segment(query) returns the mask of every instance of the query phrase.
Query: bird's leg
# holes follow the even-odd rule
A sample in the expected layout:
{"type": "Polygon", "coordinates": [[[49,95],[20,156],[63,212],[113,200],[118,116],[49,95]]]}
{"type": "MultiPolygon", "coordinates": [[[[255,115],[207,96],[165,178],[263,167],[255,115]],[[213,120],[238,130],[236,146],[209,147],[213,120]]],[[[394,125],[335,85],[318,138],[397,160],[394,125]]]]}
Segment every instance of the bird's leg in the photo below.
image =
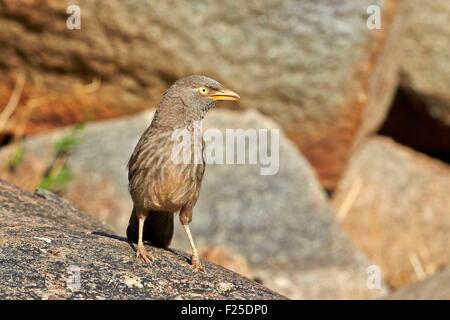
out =
{"type": "Polygon", "coordinates": [[[204,271],[204,268],[199,258],[196,247],[193,240],[190,229],[189,224],[186,224],[182,226],[184,227],[191,245],[192,251],[192,256],[191,263],[195,271],[204,271]]]}
{"type": "Polygon", "coordinates": [[[204,268],[199,258],[198,254],[190,229],[189,224],[192,220],[192,208],[190,207],[186,207],[181,210],[180,215],[180,221],[184,228],[188,237],[192,250],[192,255],[191,262],[192,266],[195,271],[204,271],[204,268]]]}
{"type": "Polygon", "coordinates": [[[136,257],[140,258],[146,263],[150,263],[153,259],[151,255],[146,251],[143,241],[143,234],[144,224],[146,219],[146,215],[138,215],[138,221],[139,225],[138,230],[138,243],[136,249],[136,257]]]}

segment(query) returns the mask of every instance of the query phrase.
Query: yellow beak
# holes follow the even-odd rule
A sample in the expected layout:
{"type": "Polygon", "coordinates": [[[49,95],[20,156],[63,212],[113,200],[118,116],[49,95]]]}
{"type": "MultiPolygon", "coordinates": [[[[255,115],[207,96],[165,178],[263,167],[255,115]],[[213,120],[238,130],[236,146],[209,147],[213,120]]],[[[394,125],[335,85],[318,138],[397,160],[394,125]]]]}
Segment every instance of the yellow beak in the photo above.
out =
{"type": "Polygon", "coordinates": [[[213,100],[218,101],[238,101],[240,98],[240,96],[236,93],[235,92],[230,90],[225,89],[223,90],[217,91],[210,95],[212,96],[210,96],[213,100]]]}

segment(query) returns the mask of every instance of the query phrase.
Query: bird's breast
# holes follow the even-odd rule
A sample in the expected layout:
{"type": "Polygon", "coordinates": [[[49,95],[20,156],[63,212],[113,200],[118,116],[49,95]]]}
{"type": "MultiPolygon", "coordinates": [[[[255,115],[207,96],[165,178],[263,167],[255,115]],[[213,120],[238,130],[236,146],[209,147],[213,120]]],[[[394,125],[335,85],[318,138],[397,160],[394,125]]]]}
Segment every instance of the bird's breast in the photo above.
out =
{"type": "Polygon", "coordinates": [[[141,144],[136,146],[137,150],[130,161],[129,168],[129,185],[130,193],[135,204],[144,210],[149,210],[175,212],[179,210],[188,203],[194,205],[198,197],[205,166],[202,158],[203,142],[201,139],[194,147],[195,140],[190,147],[188,161],[180,161],[176,153],[180,151],[180,145],[169,136],[156,138],[151,137],[141,144]]]}
{"type": "Polygon", "coordinates": [[[146,198],[147,204],[153,210],[174,212],[179,210],[185,205],[192,202],[196,203],[199,193],[201,180],[197,179],[200,170],[202,170],[203,165],[170,165],[164,168],[160,168],[157,177],[148,181],[148,187],[146,188],[148,193],[146,198]]]}

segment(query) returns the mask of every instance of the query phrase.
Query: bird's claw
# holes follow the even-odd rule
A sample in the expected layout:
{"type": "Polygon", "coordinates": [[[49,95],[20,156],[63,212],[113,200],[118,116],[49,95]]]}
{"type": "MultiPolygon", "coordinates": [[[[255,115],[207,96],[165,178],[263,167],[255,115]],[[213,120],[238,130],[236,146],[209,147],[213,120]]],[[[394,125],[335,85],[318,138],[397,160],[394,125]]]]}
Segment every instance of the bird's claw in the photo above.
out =
{"type": "Polygon", "coordinates": [[[191,261],[192,267],[195,272],[204,272],[205,270],[198,256],[193,256],[191,261]]]}
{"type": "Polygon", "coordinates": [[[142,259],[145,263],[149,263],[153,261],[153,257],[147,252],[144,246],[145,245],[138,245],[136,251],[136,257],[142,259]]]}

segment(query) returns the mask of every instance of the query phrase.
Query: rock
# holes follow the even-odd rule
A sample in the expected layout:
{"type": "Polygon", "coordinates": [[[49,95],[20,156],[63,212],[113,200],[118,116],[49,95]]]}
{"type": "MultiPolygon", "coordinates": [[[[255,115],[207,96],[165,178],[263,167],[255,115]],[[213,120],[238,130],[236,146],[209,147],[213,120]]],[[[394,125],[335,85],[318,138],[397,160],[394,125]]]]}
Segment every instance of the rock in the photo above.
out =
{"type": "MultiPolygon", "coordinates": [[[[198,247],[221,246],[247,260],[253,277],[257,277],[274,290],[293,298],[317,298],[326,297],[355,298],[376,297],[384,292],[370,292],[366,286],[366,269],[370,262],[350,244],[334,221],[324,195],[311,168],[292,143],[280,132],[279,172],[275,175],[261,176],[259,165],[207,165],[200,198],[196,207],[191,228],[198,247]],[[323,277],[325,272],[333,272],[335,278],[323,277]]],[[[151,112],[132,117],[88,125],[80,134],[80,144],[74,151],[68,161],[74,177],[62,194],[83,209],[104,221],[120,234],[124,234],[132,205],[127,189],[126,163],[140,135],[150,123],[151,112]]],[[[254,111],[234,112],[223,110],[214,110],[205,118],[204,129],[244,128],[278,128],[274,122],[254,111]]],[[[25,159],[16,172],[26,169],[21,175],[30,177],[30,162],[46,159],[58,133],[28,139],[26,144],[25,159]]],[[[173,248],[189,250],[189,245],[184,232],[177,220],[173,248]]],[[[0,155],[0,164],[7,154],[5,149],[0,155]]],[[[260,145],[260,152],[268,149],[260,145]]]]}
{"type": "Polygon", "coordinates": [[[286,1],[280,2],[266,1],[238,3],[230,0],[210,4],[184,1],[166,2],[125,1],[86,2],[81,5],[81,30],[67,30],[66,21],[69,16],[66,2],[19,2],[2,0],[0,10],[2,57],[0,83],[0,105],[5,105],[16,77],[16,70],[27,70],[27,85],[17,115],[8,130],[14,132],[22,113],[34,109],[28,128],[28,133],[87,120],[101,119],[131,113],[155,105],[163,91],[176,79],[187,74],[202,73],[216,78],[240,93],[243,108],[255,108],[277,120],[301,149],[317,171],[322,182],[328,189],[333,189],[345,165],[350,149],[359,137],[372,130],[382,121],[397,82],[397,36],[396,17],[398,0],[286,1]],[[367,28],[368,7],[374,5],[380,9],[382,27],[379,31],[367,28]]]}
{"type": "Polygon", "coordinates": [[[355,153],[333,199],[337,214],[337,218],[354,243],[364,251],[381,269],[382,275],[390,286],[397,288],[431,274],[443,266],[448,265],[450,258],[448,247],[450,240],[450,228],[448,192],[450,188],[450,166],[398,144],[387,138],[375,137],[365,142],[355,153]]]}
{"type": "Polygon", "coordinates": [[[394,292],[387,297],[387,299],[394,300],[450,300],[450,267],[443,270],[424,280],[409,285],[394,292]]]}
{"type": "Polygon", "coordinates": [[[450,17],[450,2],[446,0],[438,0],[428,3],[418,0],[403,1],[401,11],[404,18],[404,28],[400,42],[401,70],[404,76],[402,86],[413,92],[425,103],[426,110],[431,117],[450,127],[450,28],[448,24],[450,17]]]}
{"type": "Polygon", "coordinates": [[[146,265],[137,260],[133,251],[125,239],[112,235],[111,231],[73,207],[67,202],[48,192],[29,194],[0,180],[0,260],[2,267],[0,271],[0,294],[3,299],[172,299],[176,298],[197,299],[279,299],[283,298],[258,284],[213,264],[206,263],[207,272],[203,273],[193,272],[188,263],[188,256],[184,253],[153,248],[149,248],[156,259],[151,265],[146,265]],[[50,243],[37,238],[44,238],[52,239],[50,243]]]}

